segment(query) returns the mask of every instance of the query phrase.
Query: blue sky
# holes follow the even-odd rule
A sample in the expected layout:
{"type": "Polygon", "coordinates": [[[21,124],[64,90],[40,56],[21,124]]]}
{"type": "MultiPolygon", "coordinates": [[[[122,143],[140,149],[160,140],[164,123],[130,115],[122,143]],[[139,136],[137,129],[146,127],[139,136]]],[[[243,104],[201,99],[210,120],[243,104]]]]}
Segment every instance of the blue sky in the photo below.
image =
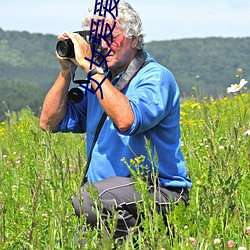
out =
{"type": "MultiPolygon", "coordinates": [[[[127,0],[140,14],[142,19],[146,42],[154,40],[167,40],[187,38],[208,37],[214,36],[219,37],[250,37],[250,0],[127,0]]],[[[0,5],[0,27],[4,30],[13,30],[44,33],[45,34],[53,34],[57,35],[61,33],[65,30],[74,31],[81,28],[81,21],[91,2],[90,0],[69,0],[65,1],[61,0],[1,0],[0,5]]]]}

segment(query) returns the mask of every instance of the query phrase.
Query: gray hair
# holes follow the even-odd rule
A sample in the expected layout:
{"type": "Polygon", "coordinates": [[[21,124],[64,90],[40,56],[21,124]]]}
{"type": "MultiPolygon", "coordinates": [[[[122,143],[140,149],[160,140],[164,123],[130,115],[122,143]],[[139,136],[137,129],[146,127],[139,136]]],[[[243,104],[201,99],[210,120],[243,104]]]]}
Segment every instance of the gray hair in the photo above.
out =
{"type": "MultiPolygon", "coordinates": [[[[138,38],[137,49],[143,49],[144,47],[144,36],[143,32],[141,19],[138,13],[134,10],[130,4],[124,1],[120,1],[118,4],[118,15],[115,20],[114,19],[111,14],[107,12],[105,20],[116,21],[118,26],[125,32],[125,36],[128,38],[132,39],[134,37],[138,38]]],[[[92,5],[89,9],[89,15],[83,19],[82,24],[83,29],[89,29],[89,26],[91,19],[95,18],[99,19],[103,18],[96,15],[94,15],[94,11],[95,5],[92,5]]],[[[106,1],[104,1],[104,5],[106,5],[106,1]]]]}

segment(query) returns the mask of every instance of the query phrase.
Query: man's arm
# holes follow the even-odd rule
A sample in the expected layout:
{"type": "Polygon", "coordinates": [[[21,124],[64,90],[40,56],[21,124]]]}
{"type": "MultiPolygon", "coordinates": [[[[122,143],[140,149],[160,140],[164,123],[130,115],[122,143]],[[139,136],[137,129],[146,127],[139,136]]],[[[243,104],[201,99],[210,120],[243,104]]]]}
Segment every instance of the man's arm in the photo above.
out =
{"type": "MultiPolygon", "coordinates": [[[[102,107],[106,113],[114,123],[118,129],[122,132],[125,132],[130,129],[134,121],[134,114],[128,98],[113,86],[111,82],[107,79],[102,83],[101,87],[103,95],[103,98],[102,98],[100,90],[97,90],[96,94],[99,101],[102,107]]],[[[91,77],[100,83],[103,80],[104,76],[102,75],[97,74],[91,77]]],[[[92,81],[92,85],[94,90],[98,87],[96,83],[92,81]]]]}
{"type": "Polygon", "coordinates": [[[58,125],[61,122],[65,115],[67,107],[67,100],[68,90],[70,82],[70,71],[66,69],[62,69],[57,79],[45,98],[44,102],[40,119],[40,126],[42,130],[49,130],[53,132],[55,132],[58,125]]]}

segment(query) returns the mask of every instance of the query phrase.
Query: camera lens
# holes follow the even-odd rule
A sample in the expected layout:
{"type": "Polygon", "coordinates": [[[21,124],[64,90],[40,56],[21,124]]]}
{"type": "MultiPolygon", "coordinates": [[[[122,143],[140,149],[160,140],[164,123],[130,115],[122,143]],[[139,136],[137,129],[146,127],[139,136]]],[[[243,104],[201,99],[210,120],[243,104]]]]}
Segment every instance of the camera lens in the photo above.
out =
{"type": "Polygon", "coordinates": [[[71,40],[69,39],[65,39],[67,40],[58,41],[57,45],[56,46],[56,50],[59,56],[63,57],[74,58],[75,54],[74,53],[74,46],[71,40]]]}
{"type": "Polygon", "coordinates": [[[84,98],[82,90],[78,88],[73,88],[69,90],[68,95],[68,100],[73,103],[80,103],[83,99],[84,98]]]}

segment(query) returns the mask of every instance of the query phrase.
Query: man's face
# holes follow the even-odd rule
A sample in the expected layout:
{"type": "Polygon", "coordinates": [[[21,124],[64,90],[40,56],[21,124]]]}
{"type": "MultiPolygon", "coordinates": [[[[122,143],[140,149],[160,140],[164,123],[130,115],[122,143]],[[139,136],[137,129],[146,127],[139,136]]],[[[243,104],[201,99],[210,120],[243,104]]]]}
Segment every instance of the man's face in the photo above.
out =
{"type": "MultiPolygon", "coordinates": [[[[111,44],[111,36],[107,37],[105,42],[105,39],[102,39],[101,45],[102,45],[104,55],[109,54],[106,58],[107,66],[108,64],[108,69],[112,71],[119,71],[124,69],[130,61],[133,53],[133,45],[132,40],[126,37],[124,31],[116,24],[115,28],[113,30],[112,34],[113,40],[111,44]]],[[[106,22],[105,20],[103,28],[105,31],[106,24],[107,24],[112,28],[114,24],[115,23],[106,22]]],[[[101,25],[100,25],[98,30],[98,34],[99,34],[101,29],[101,25]]],[[[105,37],[104,31],[103,30],[103,38],[104,37],[105,37]]]]}

